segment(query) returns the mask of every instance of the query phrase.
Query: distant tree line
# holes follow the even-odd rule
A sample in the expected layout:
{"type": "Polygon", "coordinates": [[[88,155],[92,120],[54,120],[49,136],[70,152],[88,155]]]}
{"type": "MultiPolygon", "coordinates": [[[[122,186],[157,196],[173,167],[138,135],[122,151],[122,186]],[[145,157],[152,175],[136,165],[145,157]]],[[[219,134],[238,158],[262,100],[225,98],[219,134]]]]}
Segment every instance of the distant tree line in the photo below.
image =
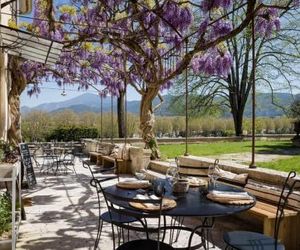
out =
{"type": "MultiPolygon", "coordinates": [[[[101,137],[101,116],[97,113],[88,112],[79,114],[69,110],[56,113],[49,113],[38,111],[31,112],[25,115],[22,120],[22,130],[23,140],[28,141],[43,141],[52,139],[65,140],[77,139],[80,137],[101,137]]],[[[215,118],[216,117],[194,117],[189,119],[189,136],[231,136],[235,135],[234,124],[232,119],[224,118],[215,118]]],[[[156,119],[155,132],[158,137],[176,137],[185,136],[185,116],[161,117],[157,116],[156,119]]],[[[293,119],[285,117],[279,117],[277,118],[257,118],[256,125],[256,131],[260,134],[282,134],[293,133],[293,119]]],[[[113,123],[109,113],[104,113],[102,119],[102,138],[118,137],[118,132],[117,115],[113,116],[113,123]]],[[[140,137],[139,124],[139,116],[132,114],[127,114],[127,137],[140,137]]],[[[249,134],[251,131],[251,121],[247,117],[244,122],[244,134],[249,134]]]]}

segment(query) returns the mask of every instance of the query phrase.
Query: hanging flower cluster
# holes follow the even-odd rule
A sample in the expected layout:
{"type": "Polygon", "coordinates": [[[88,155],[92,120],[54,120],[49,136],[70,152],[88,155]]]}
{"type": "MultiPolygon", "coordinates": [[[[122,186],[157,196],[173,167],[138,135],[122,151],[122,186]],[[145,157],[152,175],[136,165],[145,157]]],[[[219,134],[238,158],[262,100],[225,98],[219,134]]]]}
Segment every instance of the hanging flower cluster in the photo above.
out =
{"type": "Polygon", "coordinates": [[[257,16],[255,27],[256,32],[259,36],[270,37],[274,31],[279,31],[280,27],[280,23],[278,10],[274,8],[264,8],[260,10],[257,16]]]}
{"type": "MultiPolygon", "coordinates": [[[[102,86],[115,96],[125,88],[124,78],[133,83],[159,84],[161,89],[171,88],[170,76],[181,64],[185,54],[185,43],[187,36],[191,45],[201,42],[203,45],[232,33],[233,26],[230,20],[222,17],[234,5],[244,4],[246,1],[230,0],[202,0],[198,1],[166,0],[157,1],[153,0],[142,1],[106,0],[101,1],[81,0],[75,0],[78,4],[73,6],[64,4],[54,8],[50,8],[48,0],[34,0],[34,21],[29,25],[23,26],[42,36],[69,43],[61,55],[59,61],[56,66],[51,68],[31,62],[25,62],[23,66],[24,74],[29,81],[36,82],[46,79],[53,79],[59,84],[68,84],[79,83],[81,88],[87,88],[90,84],[102,86]],[[48,22],[49,14],[55,22],[48,22]],[[190,34],[194,34],[190,39],[190,34]],[[171,59],[175,61],[170,63],[171,59]]],[[[227,78],[232,65],[232,58],[226,46],[218,44],[203,51],[195,53],[191,56],[191,66],[196,73],[202,73],[208,75],[219,75],[227,78]]],[[[261,8],[258,12],[256,19],[256,32],[264,36],[269,36],[280,27],[278,10],[274,8],[261,8]]],[[[294,5],[300,1],[294,1],[294,5]]]]}
{"type": "Polygon", "coordinates": [[[204,53],[200,53],[196,55],[193,59],[191,63],[192,69],[193,69],[195,73],[202,73],[208,75],[218,75],[223,77],[227,77],[229,75],[232,64],[232,58],[229,52],[227,51],[223,52],[220,50],[216,48],[211,48],[213,49],[210,49],[204,53]]]}
{"type": "Polygon", "coordinates": [[[206,13],[214,9],[223,8],[223,9],[227,9],[231,6],[232,2],[231,0],[202,0],[201,5],[200,5],[203,12],[206,13]]]}

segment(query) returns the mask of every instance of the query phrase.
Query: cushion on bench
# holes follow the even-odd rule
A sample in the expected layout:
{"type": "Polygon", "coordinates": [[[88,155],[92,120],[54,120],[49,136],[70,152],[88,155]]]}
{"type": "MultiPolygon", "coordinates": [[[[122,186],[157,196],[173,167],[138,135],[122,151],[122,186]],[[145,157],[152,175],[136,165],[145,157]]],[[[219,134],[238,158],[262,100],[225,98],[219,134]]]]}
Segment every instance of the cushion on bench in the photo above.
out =
{"type": "Polygon", "coordinates": [[[96,149],[96,153],[97,152],[103,155],[110,155],[111,152],[114,147],[114,145],[110,143],[100,143],[102,144],[98,144],[96,149]]]}
{"type": "Polygon", "coordinates": [[[242,187],[246,187],[245,186],[247,183],[248,178],[248,174],[244,173],[245,174],[237,174],[227,171],[220,169],[220,176],[219,181],[221,181],[230,184],[242,187]]]}
{"type": "Polygon", "coordinates": [[[129,160],[129,150],[130,144],[126,144],[122,143],[123,144],[115,144],[112,150],[111,151],[110,156],[114,158],[126,160],[129,160]]]}

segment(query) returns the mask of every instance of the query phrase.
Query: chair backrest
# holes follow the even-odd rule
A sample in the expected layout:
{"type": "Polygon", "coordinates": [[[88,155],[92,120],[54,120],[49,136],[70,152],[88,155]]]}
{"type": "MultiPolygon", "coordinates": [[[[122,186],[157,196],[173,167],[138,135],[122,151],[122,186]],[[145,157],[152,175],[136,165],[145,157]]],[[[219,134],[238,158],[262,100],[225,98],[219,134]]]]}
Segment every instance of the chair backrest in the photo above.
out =
{"type": "Polygon", "coordinates": [[[183,158],[182,158],[178,157],[180,158],[176,158],[176,162],[178,169],[178,173],[182,176],[192,176],[204,178],[208,178],[208,166],[203,164],[199,161],[183,158]]]}
{"type": "Polygon", "coordinates": [[[94,173],[94,172],[91,167],[90,162],[89,160],[83,160],[82,163],[84,168],[89,169],[92,179],[94,179],[95,178],[94,173]]]}
{"type": "Polygon", "coordinates": [[[277,249],[277,243],[279,232],[281,222],[284,215],[284,210],[286,207],[287,206],[289,197],[292,193],[297,183],[299,183],[299,180],[293,180],[295,176],[296,178],[296,173],[295,171],[291,171],[288,175],[284,183],[279,200],[277,207],[276,217],[275,222],[274,232],[275,244],[275,249],[277,249]]]}
{"type": "Polygon", "coordinates": [[[90,181],[90,185],[96,189],[97,199],[98,203],[99,215],[101,214],[101,200],[100,195],[102,192],[101,185],[100,183],[110,180],[116,179],[118,177],[110,177],[101,179],[92,178],[90,181]]]}
{"type": "Polygon", "coordinates": [[[111,219],[112,223],[117,226],[131,230],[142,232],[146,232],[147,238],[149,238],[149,233],[157,233],[157,250],[160,246],[159,241],[160,240],[161,222],[162,207],[163,197],[148,198],[132,197],[125,197],[118,194],[113,194],[105,191],[101,185],[102,182],[98,180],[95,180],[97,186],[102,192],[106,202],[111,219]],[[112,220],[112,214],[118,214],[121,216],[129,216],[134,218],[141,223],[142,227],[135,224],[131,224],[123,223],[116,221],[112,220]],[[155,227],[149,227],[147,222],[143,219],[148,219],[148,218],[152,219],[157,220],[157,224],[155,224],[155,227]],[[136,206],[141,208],[139,210],[136,206]],[[132,204],[137,204],[135,206],[132,204]],[[149,205],[151,207],[149,210],[149,205]]]}

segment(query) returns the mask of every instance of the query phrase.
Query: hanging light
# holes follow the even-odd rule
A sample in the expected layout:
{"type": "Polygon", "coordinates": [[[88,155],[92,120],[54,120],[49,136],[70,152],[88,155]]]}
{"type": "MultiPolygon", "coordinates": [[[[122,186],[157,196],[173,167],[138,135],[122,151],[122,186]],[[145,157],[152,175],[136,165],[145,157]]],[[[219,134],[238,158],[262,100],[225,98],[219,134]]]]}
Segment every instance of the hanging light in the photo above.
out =
{"type": "Polygon", "coordinates": [[[62,96],[66,96],[67,94],[65,90],[65,86],[63,84],[63,90],[61,94],[62,96]]]}

